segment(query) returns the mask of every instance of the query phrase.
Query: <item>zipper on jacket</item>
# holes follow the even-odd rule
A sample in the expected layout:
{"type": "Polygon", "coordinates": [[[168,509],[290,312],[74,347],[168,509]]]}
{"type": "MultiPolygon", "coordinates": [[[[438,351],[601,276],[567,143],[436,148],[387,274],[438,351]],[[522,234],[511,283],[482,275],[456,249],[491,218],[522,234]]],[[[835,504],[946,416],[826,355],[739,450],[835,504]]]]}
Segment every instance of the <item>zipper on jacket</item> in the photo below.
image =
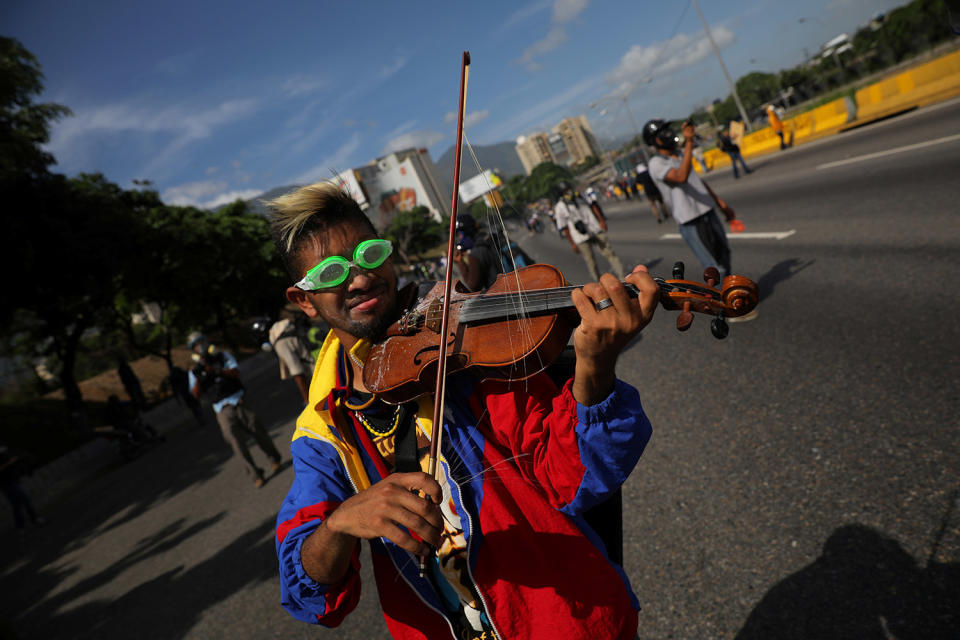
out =
{"type": "Polygon", "coordinates": [[[463,492],[462,486],[454,480],[448,473],[448,481],[456,485],[460,496],[460,503],[467,517],[469,536],[467,544],[467,571],[472,583],[475,587],[491,626],[496,634],[498,640],[503,640],[504,636],[499,629],[491,613],[486,599],[483,593],[480,585],[474,577],[470,560],[471,556],[471,548],[474,538],[474,532],[472,524],[472,515],[466,507],[463,492]]]}

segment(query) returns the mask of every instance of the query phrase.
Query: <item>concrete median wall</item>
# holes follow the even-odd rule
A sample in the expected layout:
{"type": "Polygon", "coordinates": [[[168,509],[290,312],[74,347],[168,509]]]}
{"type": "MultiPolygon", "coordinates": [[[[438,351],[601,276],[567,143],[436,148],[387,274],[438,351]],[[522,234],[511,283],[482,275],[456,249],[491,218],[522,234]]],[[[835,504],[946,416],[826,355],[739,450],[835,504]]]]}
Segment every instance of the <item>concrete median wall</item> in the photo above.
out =
{"type": "MultiPolygon", "coordinates": [[[[808,141],[837,132],[853,119],[855,111],[847,98],[840,98],[826,104],[783,121],[785,136],[795,144],[808,141]]],[[[742,155],[748,157],[769,153],[780,149],[780,140],[772,127],[766,127],[745,135],[740,146],[742,155]]],[[[712,149],[704,153],[706,165],[712,170],[730,165],[729,155],[718,149],[712,149]]]]}
{"type": "Polygon", "coordinates": [[[905,110],[930,104],[960,95],[960,50],[890,77],[856,91],[857,119],[851,126],[863,124],[905,110]]]}

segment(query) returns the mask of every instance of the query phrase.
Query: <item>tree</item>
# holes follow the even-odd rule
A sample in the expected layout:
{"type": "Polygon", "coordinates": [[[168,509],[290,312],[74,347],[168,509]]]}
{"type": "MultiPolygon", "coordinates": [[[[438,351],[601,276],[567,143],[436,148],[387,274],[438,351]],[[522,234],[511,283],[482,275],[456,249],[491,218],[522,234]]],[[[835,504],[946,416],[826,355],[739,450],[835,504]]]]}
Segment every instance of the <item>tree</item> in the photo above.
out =
{"type": "Polygon", "coordinates": [[[384,237],[391,240],[402,260],[410,265],[410,255],[417,255],[442,243],[447,226],[443,221],[437,222],[427,207],[420,205],[410,209],[397,211],[384,233],[384,237]]]}
{"type": "Polygon", "coordinates": [[[15,182],[44,177],[54,160],[52,155],[43,150],[41,146],[49,141],[50,123],[71,112],[65,106],[50,103],[36,104],[34,100],[43,90],[41,67],[36,58],[15,39],[0,37],[0,180],[7,189],[15,182]]]}
{"type": "Polygon", "coordinates": [[[753,72],[738,79],[736,83],[737,90],[745,109],[749,113],[776,99],[779,94],[780,86],[777,74],[762,72],[753,72]]]}
{"type": "Polygon", "coordinates": [[[526,177],[521,175],[516,175],[510,177],[507,181],[500,189],[505,201],[514,203],[515,206],[523,206],[531,201],[526,192],[526,177]]]}
{"type": "Polygon", "coordinates": [[[573,182],[573,176],[569,168],[552,163],[545,162],[534,168],[526,182],[525,191],[530,201],[535,201],[541,198],[555,198],[557,184],[562,181],[573,182]]]}
{"type": "Polygon", "coordinates": [[[13,322],[11,333],[27,336],[39,355],[53,355],[59,364],[59,377],[70,411],[81,409],[82,399],[74,370],[80,342],[86,332],[102,323],[111,311],[123,272],[136,267],[134,246],[128,240],[135,235],[137,223],[122,200],[120,188],[107,181],[100,174],[83,174],[72,180],[52,174],[37,180],[36,187],[21,195],[30,195],[15,212],[17,246],[20,263],[17,272],[29,274],[19,284],[8,288],[7,301],[13,322]]]}

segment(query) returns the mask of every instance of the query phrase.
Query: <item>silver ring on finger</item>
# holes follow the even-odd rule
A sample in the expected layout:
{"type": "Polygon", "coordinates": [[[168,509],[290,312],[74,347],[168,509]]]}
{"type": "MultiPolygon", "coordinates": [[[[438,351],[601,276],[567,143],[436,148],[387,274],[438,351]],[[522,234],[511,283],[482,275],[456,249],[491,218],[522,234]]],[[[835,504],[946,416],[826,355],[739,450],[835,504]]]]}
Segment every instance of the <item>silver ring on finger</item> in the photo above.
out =
{"type": "Polygon", "coordinates": [[[610,298],[605,298],[595,303],[595,307],[597,311],[601,311],[609,307],[612,307],[614,303],[610,298]]]}

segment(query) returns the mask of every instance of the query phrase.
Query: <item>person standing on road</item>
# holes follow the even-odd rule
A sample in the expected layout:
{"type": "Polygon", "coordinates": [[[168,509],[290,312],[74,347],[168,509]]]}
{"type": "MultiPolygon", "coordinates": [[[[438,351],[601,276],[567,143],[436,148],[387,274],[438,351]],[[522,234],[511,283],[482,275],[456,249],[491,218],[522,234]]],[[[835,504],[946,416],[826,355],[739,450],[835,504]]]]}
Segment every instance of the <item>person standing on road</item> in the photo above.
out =
{"type": "Polygon", "coordinates": [[[602,209],[598,192],[593,185],[589,185],[584,192],[584,197],[589,206],[597,218],[605,223],[606,221],[606,217],[602,209]]]}
{"type": "Polygon", "coordinates": [[[260,448],[271,460],[271,475],[281,470],[281,455],[253,411],[245,404],[245,388],[239,378],[238,364],[233,355],[227,351],[214,349],[203,334],[195,332],[189,336],[188,345],[193,352],[195,363],[189,374],[189,386],[194,397],[198,399],[208,390],[213,396],[213,406],[222,435],[235,454],[244,459],[246,471],[254,478],[255,487],[260,488],[267,482],[263,470],[255,464],[244,438],[249,435],[254,438],[260,448]]]}
{"type": "Polygon", "coordinates": [[[771,127],[779,138],[780,142],[780,150],[785,150],[788,146],[784,138],[784,127],[780,117],[773,105],[767,105],[766,110],[768,121],[771,127]]]}
{"type": "Polygon", "coordinates": [[[725,130],[722,129],[717,132],[717,144],[721,151],[725,152],[730,158],[735,180],[739,178],[739,174],[737,166],[737,161],[742,165],[743,169],[746,174],[752,173],[752,171],[746,164],[741,154],[740,147],[732,139],[729,133],[729,129],[725,130]]]}
{"type": "Polygon", "coordinates": [[[667,122],[661,119],[653,119],[645,124],[642,132],[645,143],[655,147],[657,154],[650,159],[650,174],[669,200],[673,215],[678,224],[680,233],[703,267],[715,266],[723,277],[730,273],[730,251],[724,228],[716,213],[718,208],[729,221],[735,218],[734,210],[717,196],[692,168],[692,150],[694,142],[695,130],[691,123],[685,122],[682,129],[684,143],[682,155],[678,154],[678,138],[667,122]]]}
{"type": "Polygon", "coordinates": [[[368,539],[382,611],[394,638],[499,638],[515,640],[631,640],[636,633],[638,604],[620,565],[614,564],[581,514],[617,491],[637,463],[652,432],[635,389],[614,377],[617,355],[651,319],[660,295],[657,285],[641,266],[626,278],[640,293],[636,299],[610,274],[571,293],[582,320],[573,339],[577,356],[574,375],[560,388],[543,372],[519,382],[479,379],[467,370],[449,374],[443,424],[432,425],[433,401],[429,396],[397,406],[386,404],[364,385],[364,364],[372,342],[379,341],[400,312],[390,244],[382,239],[354,200],[332,184],[320,182],[270,202],[275,242],[294,283],[285,294],[310,317],[322,316],[331,326],[311,384],[311,401],[298,419],[291,447],[296,477],[278,515],[276,535],[282,606],[298,620],[330,627],[338,626],[360,601],[360,541],[368,539]],[[436,478],[425,473],[430,439],[438,427],[444,431],[436,478]]]}
{"type": "Polygon", "coordinates": [[[658,224],[663,222],[669,215],[664,206],[663,196],[651,178],[649,172],[647,165],[640,161],[636,166],[637,184],[642,187],[651,209],[656,218],[658,224]]]}
{"type": "Polygon", "coordinates": [[[609,262],[614,272],[618,277],[623,278],[624,270],[622,263],[607,238],[607,222],[577,198],[571,185],[565,181],[558,184],[561,195],[554,207],[554,216],[557,227],[570,243],[572,250],[582,256],[593,279],[599,281],[600,275],[593,251],[595,247],[609,262]]]}
{"type": "Polygon", "coordinates": [[[281,312],[279,320],[271,325],[268,332],[268,340],[278,360],[280,376],[281,380],[293,379],[305,403],[309,401],[309,380],[312,375],[315,362],[306,339],[302,336],[296,323],[295,312],[288,308],[284,308],[281,312]]]}

